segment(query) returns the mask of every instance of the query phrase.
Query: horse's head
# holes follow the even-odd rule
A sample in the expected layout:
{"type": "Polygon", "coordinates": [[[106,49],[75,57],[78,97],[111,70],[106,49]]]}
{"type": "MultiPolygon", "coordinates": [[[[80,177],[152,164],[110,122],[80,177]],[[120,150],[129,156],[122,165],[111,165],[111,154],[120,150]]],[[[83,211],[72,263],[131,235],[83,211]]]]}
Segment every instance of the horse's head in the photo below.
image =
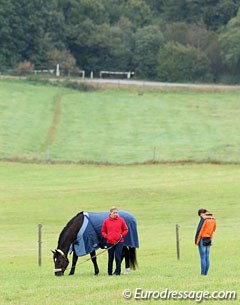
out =
{"type": "Polygon", "coordinates": [[[64,275],[64,273],[69,263],[69,261],[68,259],[62,250],[58,249],[54,250],[56,251],[52,251],[53,255],[54,264],[55,268],[54,270],[55,276],[60,276],[64,275]]]}

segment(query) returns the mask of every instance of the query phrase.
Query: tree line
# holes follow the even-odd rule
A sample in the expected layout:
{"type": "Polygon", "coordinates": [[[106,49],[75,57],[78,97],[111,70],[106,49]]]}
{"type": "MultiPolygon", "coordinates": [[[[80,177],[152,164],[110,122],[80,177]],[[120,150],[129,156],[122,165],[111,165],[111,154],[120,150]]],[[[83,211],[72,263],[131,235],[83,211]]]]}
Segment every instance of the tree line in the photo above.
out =
{"type": "Polygon", "coordinates": [[[56,62],[68,69],[78,68],[84,70],[88,73],[92,71],[96,73],[102,70],[117,71],[135,71],[135,78],[175,82],[219,82],[238,83],[240,78],[240,0],[72,0],[0,0],[0,71],[9,68],[17,69],[21,65],[29,68],[55,68],[56,62]]]}

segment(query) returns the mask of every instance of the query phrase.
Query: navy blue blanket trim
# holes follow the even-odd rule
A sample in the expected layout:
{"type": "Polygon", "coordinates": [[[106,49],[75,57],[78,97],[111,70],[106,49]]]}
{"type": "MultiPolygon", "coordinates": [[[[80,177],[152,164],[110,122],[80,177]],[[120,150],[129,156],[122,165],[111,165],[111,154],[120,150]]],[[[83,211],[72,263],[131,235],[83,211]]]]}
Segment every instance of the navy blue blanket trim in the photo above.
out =
{"type": "MultiPolygon", "coordinates": [[[[93,251],[106,246],[106,240],[102,237],[101,232],[102,225],[104,220],[109,217],[109,212],[96,213],[88,212],[83,212],[84,216],[84,220],[82,226],[79,231],[75,240],[69,250],[70,254],[72,250],[73,245],[77,256],[82,256],[90,253],[93,251]]],[[[124,240],[124,245],[136,248],[140,247],[139,246],[136,219],[128,212],[119,209],[119,216],[125,219],[126,223],[128,227],[129,231],[124,240]]]]}

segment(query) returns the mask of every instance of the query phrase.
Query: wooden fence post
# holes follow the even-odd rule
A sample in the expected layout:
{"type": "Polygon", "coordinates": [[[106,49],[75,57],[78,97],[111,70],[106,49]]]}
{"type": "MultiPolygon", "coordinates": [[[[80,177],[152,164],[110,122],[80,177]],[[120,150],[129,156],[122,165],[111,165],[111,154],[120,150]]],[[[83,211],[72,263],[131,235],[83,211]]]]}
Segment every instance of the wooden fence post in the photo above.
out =
{"type": "Polygon", "coordinates": [[[177,254],[177,258],[179,261],[180,257],[180,247],[179,232],[179,227],[180,227],[177,223],[176,226],[176,242],[177,254]]]}
{"type": "Polygon", "coordinates": [[[42,264],[42,224],[39,224],[38,227],[38,265],[41,266],[42,264]]]}

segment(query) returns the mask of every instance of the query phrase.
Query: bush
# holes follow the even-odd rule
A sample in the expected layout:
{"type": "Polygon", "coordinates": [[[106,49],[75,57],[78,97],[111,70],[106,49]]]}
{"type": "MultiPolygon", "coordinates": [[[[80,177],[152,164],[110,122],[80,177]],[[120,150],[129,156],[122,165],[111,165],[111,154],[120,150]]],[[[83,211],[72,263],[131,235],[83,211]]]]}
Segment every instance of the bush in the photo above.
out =
{"type": "Polygon", "coordinates": [[[62,86],[72,89],[80,91],[90,92],[91,91],[95,91],[97,90],[96,87],[93,86],[89,84],[82,82],[76,82],[65,80],[67,81],[62,82],[62,86]]]}
{"type": "Polygon", "coordinates": [[[34,65],[29,61],[25,61],[20,63],[19,64],[17,68],[16,67],[15,73],[18,75],[22,75],[28,73],[30,73],[34,71],[34,65]]]}
{"type": "Polygon", "coordinates": [[[55,68],[57,65],[58,64],[59,64],[61,72],[64,72],[65,75],[69,75],[72,70],[74,72],[76,69],[76,60],[69,50],[65,50],[61,51],[56,49],[48,53],[48,62],[50,66],[55,68]]]}
{"type": "Polygon", "coordinates": [[[191,46],[185,46],[179,43],[169,42],[162,47],[158,54],[158,65],[157,69],[158,73],[158,78],[162,81],[178,82],[207,81],[211,80],[210,65],[209,61],[207,57],[204,53],[197,49],[191,46]]]}

